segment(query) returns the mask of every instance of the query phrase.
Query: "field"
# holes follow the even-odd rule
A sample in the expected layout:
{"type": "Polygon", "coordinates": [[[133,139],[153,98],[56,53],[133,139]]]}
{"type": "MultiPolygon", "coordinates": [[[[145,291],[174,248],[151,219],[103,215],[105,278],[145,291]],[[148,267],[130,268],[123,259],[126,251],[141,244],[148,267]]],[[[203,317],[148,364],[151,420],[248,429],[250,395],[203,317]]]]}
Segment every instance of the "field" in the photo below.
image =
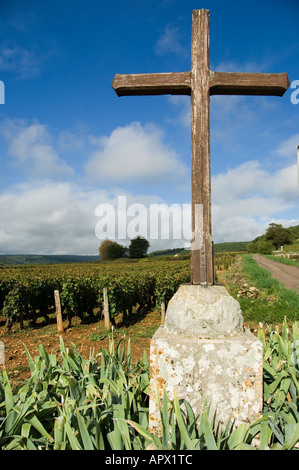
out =
{"type": "Polygon", "coordinates": [[[103,301],[103,289],[108,288],[109,307],[111,320],[122,311],[124,318],[133,315],[133,308],[138,305],[138,312],[143,309],[161,305],[162,300],[167,303],[181,282],[189,282],[190,276],[189,261],[158,262],[145,259],[138,262],[110,262],[39,266],[16,266],[0,268],[0,306],[3,315],[6,319],[6,326],[9,330],[17,322],[22,326],[28,320],[33,326],[40,316],[47,321],[49,316],[53,311],[54,290],[59,290],[63,314],[68,320],[70,327],[73,318],[78,316],[84,322],[95,318],[100,319],[103,301]]]}
{"type": "MultiPolygon", "coordinates": [[[[92,347],[96,350],[108,344],[110,332],[105,330],[103,318],[103,287],[108,288],[109,311],[114,330],[115,340],[123,337],[130,338],[133,358],[137,360],[142,354],[144,349],[148,351],[150,339],[161,322],[161,302],[167,303],[182,282],[190,282],[190,260],[169,257],[158,259],[145,259],[138,261],[123,261],[32,266],[0,266],[0,338],[5,344],[6,369],[12,374],[15,381],[27,374],[29,369],[26,360],[24,344],[33,355],[38,345],[42,344],[54,352],[59,350],[59,335],[57,331],[54,301],[54,290],[59,289],[62,308],[64,332],[63,336],[66,344],[75,343],[82,354],[88,355],[92,347]]],[[[215,257],[215,269],[219,272],[224,272],[233,262],[236,255],[220,254],[215,257]]]]}
{"type": "Polygon", "coordinates": [[[124,340],[116,343],[112,337],[107,348],[102,348],[97,355],[91,353],[86,359],[75,347],[67,348],[61,336],[59,354],[49,353],[43,345],[39,346],[38,354],[34,357],[26,350],[27,359],[31,373],[18,387],[14,386],[5,369],[0,374],[0,450],[146,450],[157,451],[176,450],[181,452],[185,450],[285,450],[298,449],[299,437],[299,412],[298,407],[299,385],[298,353],[296,349],[299,340],[298,324],[294,323],[291,328],[284,321],[280,334],[276,329],[265,332],[259,328],[258,335],[264,346],[264,362],[263,416],[250,424],[243,424],[236,428],[231,417],[220,427],[215,425],[214,417],[210,414],[208,404],[199,416],[194,415],[192,408],[188,402],[177,397],[170,401],[165,392],[160,407],[160,416],[162,428],[161,437],[149,432],[149,362],[146,354],[136,363],[132,361],[130,344],[124,345],[124,340]]]}
{"type": "MultiPolygon", "coordinates": [[[[190,276],[189,260],[172,257],[137,261],[123,261],[30,266],[8,266],[0,268],[0,305],[2,309],[0,319],[0,339],[4,342],[6,367],[14,382],[28,375],[29,367],[26,358],[24,344],[34,356],[40,343],[53,352],[59,351],[59,336],[57,329],[54,302],[54,289],[59,289],[63,313],[64,340],[67,345],[74,343],[82,355],[88,356],[92,348],[96,351],[108,344],[112,332],[105,329],[103,317],[103,287],[107,287],[108,292],[110,316],[114,325],[114,339],[130,338],[131,343],[132,357],[137,361],[142,355],[144,350],[148,352],[150,339],[161,323],[161,304],[163,300],[166,304],[182,282],[189,282],[190,276]]],[[[246,326],[256,332],[260,322],[267,324],[281,324],[285,316],[291,321],[299,318],[299,295],[295,296],[272,279],[270,274],[258,268],[249,256],[232,253],[215,254],[216,282],[223,283],[230,293],[240,302],[246,326]],[[239,293],[244,282],[259,289],[259,295],[255,298],[239,293]]]]}
{"type": "Polygon", "coordinates": [[[297,350],[298,340],[298,298],[277,283],[255,263],[251,256],[225,253],[215,255],[216,282],[223,284],[240,301],[246,325],[264,342],[264,417],[256,423],[233,430],[229,423],[224,430],[215,429],[207,411],[201,416],[198,431],[195,427],[195,418],[189,405],[176,399],[170,404],[165,399],[160,413],[165,427],[162,439],[149,434],[148,428],[149,343],[152,336],[161,323],[161,302],[167,303],[182,282],[190,282],[189,261],[176,258],[145,260],[134,262],[87,263],[67,265],[8,267],[0,269],[1,300],[0,337],[5,347],[5,368],[0,376],[0,448],[11,449],[148,449],[228,449],[267,448],[290,449],[297,445],[299,438],[298,386],[299,380],[297,350]],[[58,335],[53,297],[53,289],[59,289],[63,309],[64,333],[58,335]],[[103,316],[103,287],[108,288],[109,306],[114,325],[111,331],[105,330],[103,316]]]}

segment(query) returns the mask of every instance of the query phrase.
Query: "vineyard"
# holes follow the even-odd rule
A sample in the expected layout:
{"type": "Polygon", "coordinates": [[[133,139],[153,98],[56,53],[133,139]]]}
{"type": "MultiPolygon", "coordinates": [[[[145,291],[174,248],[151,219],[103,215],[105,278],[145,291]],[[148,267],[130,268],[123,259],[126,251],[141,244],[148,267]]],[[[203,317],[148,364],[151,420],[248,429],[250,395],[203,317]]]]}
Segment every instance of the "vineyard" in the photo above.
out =
{"type": "Polygon", "coordinates": [[[168,302],[180,284],[190,280],[189,261],[172,262],[140,261],[142,262],[112,263],[90,263],[71,265],[55,265],[28,267],[12,267],[0,269],[0,303],[1,315],[6,318],[6,326],[9,330],[14,322],[19,322],[22,327],[24,321],[29,320],[30,324],[34,325],[38,317],[43,317],[47,321],[54,308],[54,290],[59,290],[63,317],[68,319],[69,326],[73,317],[78,317],[83,321],[94,316],[98,318],[103,309],[103,289],[107,287],[108,295],[110,316],[113,324],[113,317],[119,313],[128,316],[132,314],[133,307],[144,308],[150,308],[161,305],[162,301],[168,302]]]}
{"type": "MultiPolygon", "coordinates": [[[[163,299],[166,304],[181,283],[190,281],[189,260],[171,259],[163,260],[123,261],[34,266],[13,266],[0,268],[0,314],[10,328],[15,322],[14,330],[5,336],[5,367],[0,372],[0,450],[43,450],[97,449],[104,450],[199,450],[298,449],[299,429],[298,323],[284,320],[280,329],[260,324],[257,334],[264,347],[264,378],[263,417],[252,423],[234,429],[230,419],[223,428],[217,426],[207,407],[199,417],[195,416],[190,404],[179,397],[169,400],[165,393],[160,409],[163,430],[161,438],[151,433],[148,426],[149,408],[149,363],[144,346],[152,335],[142,336],[146,325],[156,328],[159,318],[158,309],[163,299]],[[62,336],[50,331],[51,325],[39,329],[26,326],[54,316],[54,291],[59,289],[64,319],[80,316],[74,323],[86,320],[88,324],[67,329],[62,336]],[[103,306],[103,289],[107,287],[110,311],[118,326],[107,334],[106,348],[101,338],[91,338],[90,333],[96,336],[103,331],[99,325],[103,306]],[[129,340],[124,329],[118,323],[118,313],[128,316],[129,340]],[[144,307],[146,323],[130,321],[139,309],[144,307]],[[19,325],[26,321],[24,331],[18,331],[19,325]],[[35,356],[37,344],[39,355],[35,356]]],[[[239,274],[240,259],[237,254],[216,254],[214,262],[216,277],[223,281],[226,273],[229,277],[238,279],[250,274],[248,269],[239,274]]],[[[278,308],[267,292],[254,300],[245,298],[254,311],[264,302],[272,312],[278,308]]],[[[255,272],[254,280],[259,282],[259,276],[255,272]]],[[[276,285],[276,296],[280,292],[276,285]]]]}
{"type": "MultiPolygon", "coordinates": [[[[6,318],[6,326],[9,331],[14,323],[19,322],[21,327],[28,320],[33,327],[38,318],[43,317],[48,323],[49,317],[55,310],[54,305],[54,290],[59,290],[63,317],[68,320],[70,326],[73,317],[79,317],[81,321],[90,320],[94,317],[98,320],[103,310],[103,289],[107,287],[110,317],[113,325],[113,318],[121,312],[125,318],[130,318],[134,311],[143,309],[160,308],[162,302],[167,303],[177,290],[180,284],[190,282],[190,260],[155,260],[145,259],[136,261],[131,260],[115,262],[81,263],[73,264],[0,267],[0,315],[6,318]]],[[[234,255],[215,255],[215,266],[217,270],[226,269],[232,263],[234,255]]]]}

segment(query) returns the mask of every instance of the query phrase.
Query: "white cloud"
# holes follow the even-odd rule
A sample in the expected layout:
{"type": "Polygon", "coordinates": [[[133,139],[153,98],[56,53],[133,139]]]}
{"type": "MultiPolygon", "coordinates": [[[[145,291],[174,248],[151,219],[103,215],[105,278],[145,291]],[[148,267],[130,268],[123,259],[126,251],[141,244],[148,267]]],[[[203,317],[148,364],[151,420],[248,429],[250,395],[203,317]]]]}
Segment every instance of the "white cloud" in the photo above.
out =
{"type": "Polygon", "coordinates": [[[218,203],[223,204],[223,194],[227,202],[230,202],[258,191],[262,188],[264,188],[266,177],[268,176],[265,170],[261,168],[259,162],[255,161],[250,161],[228,170],[224,173],[213,176],[213,185],[212,194],[215,202],[218,203]]]}
{"type": "Polygon", "coordinates": [[[271,61],[268,59],[262,63],[259,63],[252,61],[236,62],[232,60],[225,60],[216,64],[211,64],[211,70],[219,72],[231,72],[258,73],[262,73],[266,71],[269,67],[271,65],[271,61]]]}
{"type": "Polygon", "coordinates": [[[94,230],[96,221],[94,214],[95,207],[102,200],[107,198],[106,192],[101,191],[88,193],[77,187],[73,187],[68,183],[56,183],[43,182],[39,184],[31,185],[27,184],[19,185],[0,195],[0,210],[1,214],[0,229],[0,253],[39,253],[72,254],[96,254],[99,243],[95,236],[94,230]]]}
{"type": "Polygon", "coordinates": [[[296,160],[297,150],[297,148],[299,144],[299,134],[295,134],[280,144],[276,150],[274,150],[275,153],[280,156],[285,157],[293,157],[294,160],[296,160]]]}
{"type": "Polygon", "coordinates": [[[174,117],[172,116],[169,120],[169,122],[173,122],[178,124],[184,127],[185,128],[190,128],[191,122],[190,96],[184,96],[172,95],[168,97],[168,101],[179,110],[179,111],[178,115],[177,112],[174,117]]]}
{"type": "Polygon", "coordinates": [[[177,154],[163,142],[163,134],[158,128],[152,125],[142,126],[139,122],[135,122],[123,127],[118,127],[107,137],[101,138],[100,147],[91,156],[86,165],[86,172],[90,177],[113,183],[118,183],[132,181],[139,182],[143,184],[151,184],[164,181],[170,178],[176,177],[185,178],[187,170],[177,154]]]}
{"type": "MultiPolygon", "coordinates": [[[[2,123],[0,130],[6,141],[12,162],[17,162],[18,166],[28,170],[28,181],[0,192],[0,252],[80,254],[96,254],[101,241],[96,238],[95,230],[98,220],[95,211],[99,204],[110,204],[116,211],[115,228],[118,235],[118,211],[123,218],[125,209],[117,207],[118,195],[123,194],[127,196],[127,205],[142,204],[144,208],[139,219],[132,212],[126,223],[131,222],[130,228],[138,230],[137,222],[149,224],[149,210],[151,204],[169,203],[166,190],[164,199],[157,195],[146,195],[147,184],[165,181],[166,188],[174,182],[185,185],[188,170],[175,152],[165,144],[162,132],[155,126],[136,123],[115,129],[109,136],[99,138],[91,136],[86,132],[79,135],[61,132],[56,140],[50,133],[47,127],[37,122],[30,124],[17,120],[7,120],[2,123]],[[90,148],[95,148],[86,165],[87,174],[108,184],[109,191],[92,189],[74,183],[76,176],[60,157],[58,150],[70,153],[76,150],[90,155],[90,148]],[[135,181],[143,185],[143,195],[138,197],[134,194],[136,190],[135,181]],[[72,182],[56,182],[61,180],[72,175],[72,182]],[[122,189],[110,191],[113,183],[122,189]],[[39,179],[39,183],[33,182],[32,174],[39,179]]],[[[212,177],[213,242],[227,241],[250,240],[263,233],[271,222],[281,223],[285,226],[299,224],[297,173],[296,164],[288,165],[287,159],[297,135],[283,141],[276,151],[282,156],[279,170],[263,166],[262,160],[251,160],[212,177]]],[[[158,232],[160,239],[150,239],[150,251],[184,246],[188,240],[173,239],[170,229],[170,239],[161,239],[165,225],[158,232]]],[[[174,203],[183,204],[181,192],[174,203]]],[[[130,243],[128,238],[117,240],[124,245],[130,243]]],[[[164,212],[167,216],[170,207],[166,207],[164,212]]],[[[148,224],[146,235],[150,235],[150,228],[148,224]]],[[[187,223],[191,225],[190,216],[187,223]]]]}
{"type": "MultiPolygon", "coordinates": [[[[271,173],[262,167],[258,161],[249,161],[212,178],[212,194],[213,240],[221,241],[251,240],[264,232],[268,226],[275,218],[279,219],[281,212],[295,210],[298,206],[298,196],[296,164],[271,173]]],[[[299,219],[293,218],[289,225],[299,224],[299,219]]]]}
{"type": "Polygon", "coordinates": [[[41,124],[37,121],[29,125],[23,121],[19,120],[12,120],[8,119],[1,124],[0,130],[8,145],[8,152],[14,161],[18,161],[18,167],[30,173],[31,176],[40,177],[57,178],[59,179],[73,174],[73,170],[60,158],[51,141],[51,137],[46,126],[41,124]]]}
{"type": "MultiPolygon", "coordinates": [[[[115,225],[115,240],[124,245],[128,245],[135,232],[139,235],[139,230],[145,227],[146,231],[145,236],[150,236],[149,213],[151,204],[160,204],[164,202],[158,196],[147,196],[137,197],[127,192],[122,192],[126,197],[125,207],[118,205],[118,194],[112,193],[102,190],[94,190],[88,191],[84,188],[67,183],[57,183],[41,182],[33,185],[24,184],[13,187],[0,195],[0,253],[73,254],[97,254],[99,246],[103,239],[97,238],[96,228],[101,219],[99,211],[95,211],[99,205],[105,205],[112,208],[112,217],[107,223],[115,225]],[[144,210],[138,212],[138,208],[144,210]],[[121,234],[125,232],[125,237],[121,234]]],[[[157,238],[150,240],[150,251],[171,247],[181,246],[180,240],[162,240],[157,238]]],[[[170,221],[170,237],[172,237],[172,226],[170,221]]],[[[164,233],[159,226],[158,235],[164,233]]],[[[187,224],[190,219],[187,212],[187,224]]],[[[169,211],[166,206],[166,217],[169,211]]]]}
{"type": "Polygon", "coordinates": [[[249,161],[232,169],[228,169],[225,173],[218,174],[213,177],[213,188],[212,192],[215,203],[222,204],[224,194],[228,203],[238,200],[246,201],[248,199],[252,200],[257,197],[268,199],[276,198],[280,201],[279,205],[273,205],[273,211],[282,210],[292,204],[297,203],[298,196],[297,175],[297,166],[296,164],[271,172],[267,169],[263,168],[260,162],[256,161],[249,161]]]}
{"type": "MultiPolygon", "coordinates": [[[[187,216],[184,220],[187,226],[182,226],[182,238],[174,237],[172,232],[177,229],[177,225],[170,225],[168,233],[165,219],[155,232],[156,227],[150,225],[150,216],[151,205],[166,203],[161,197],[153,195],[145,195],[138,197],[127,191],[110,192],[103,190],[88,190],[84,187],[68,183],[51,183],[42,180],[39,184],[24,183],[13,187],[0,195],[0,252],[14,253],[97,254],[101,239],[96,238],[96,228],[101,215],[95,211],[99,205],[106,204],[113,209],[109,224],[115,224],[115,239],[124,245],[129,245],[128,226],[132,234],[142,226],[147,230],[144,234],[150,240],[150,251],[188,245],[188,226],[191,226],[190,215],[187,209],[187,216]],[[118,206],[120,193],[126,196],[126,206],[118,206]],[[153,233],[159,235],[152,238],[153,233]],[[125,238],[120,232],[125,232],[125,238]],[[161,238],[166,235],[166,239],[161,238]]],[[[212,178],[212,200],[213,242],[251,240],[263,233],[271,222],[281,223],[286,226],[299,224],[299,220],[296,216],[288,218],[283,216],[284,211],[290,210],[298,205],[297,188],[291,181],[293,168],[289,167],[271,174],[257,162],[248,162],[212,178]]],[[[171,205],[165,205],[161,212],[165,217],[169,216],[171,205]]],[[[173,213],[180,213],[183,203],[178,200],[179,207],[173,213]]]]}
{"type": "Polygon", "coordinates": [[[298,201],[298,189],[297,168],[297,164],[295,164],[279,170],[272,176],[272,185],[274,194],[276,194],[285,201],[290,202],[298,201]]]}
{"type": "Polygon", "coordinates": [[[157,55],[162,55],[168,53],[174,53],[179,55],[186,56],[187,52],[186,48],[181,44],[182,35],[178,27],[168,25],[156,44],[155,51],[157,55]]]}
{"type": "Polygon", "coordinates": [[[0,47],[0,71],[7,71],[15,73],[19,78],[26,79],[31,79],[35,78],[39,76],[41,67],[44,61],[44,58],[40,57],[32,50],[27,49],[20,45],[16,43],[10,42],[4,42],[0,47]]]}

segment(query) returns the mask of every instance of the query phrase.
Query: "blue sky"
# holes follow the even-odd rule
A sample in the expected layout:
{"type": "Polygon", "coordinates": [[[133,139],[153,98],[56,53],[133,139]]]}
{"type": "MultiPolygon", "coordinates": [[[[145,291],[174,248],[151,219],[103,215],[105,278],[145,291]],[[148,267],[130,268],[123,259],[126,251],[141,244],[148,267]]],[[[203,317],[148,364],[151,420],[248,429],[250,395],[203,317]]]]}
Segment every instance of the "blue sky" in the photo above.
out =
{"type": "MultiPolygon", "coordinates": [[[[210,70],[233,72],[287,72],[292,86],[282,97],[211,96],[211,113],[212,232],[214,242],[250,240],[263,233],[271,222],[282,223],[285,227],[299,224],[299,204],[297,180],[296,152],[299,141],[299,83],[299,44],[298,27],[299,5],[295,0],[232,1],[132,0],[105,2],[98,0],[43,0],[0,0],[0,80],[5,84],[5,104],[0,104],[0,253],[97,254],[100,242],[95,231],[99,219],[95,208],[106,203],[118,210],[118,196],[126,195],[127,205],[142,204],[148,211],[151,204],[190,204],[190,154],[190,98],[180,96],[118,97],[110,85],[116,73],[184,72],[190,70],[192,9],[210,9],[210,70]]],[[[149,239],[152,250],[185,245],[186,240],[149,239]]],[[[129,240],[117,240],[126,245],[129,240]]]]}

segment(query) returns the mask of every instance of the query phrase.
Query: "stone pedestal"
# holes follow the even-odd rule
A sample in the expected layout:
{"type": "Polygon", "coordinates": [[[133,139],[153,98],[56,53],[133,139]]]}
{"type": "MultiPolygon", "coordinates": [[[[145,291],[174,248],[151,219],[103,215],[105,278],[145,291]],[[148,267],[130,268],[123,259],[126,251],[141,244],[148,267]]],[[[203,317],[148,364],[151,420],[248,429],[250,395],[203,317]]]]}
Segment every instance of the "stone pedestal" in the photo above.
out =
{"type": "Polygon", "coordinates": [[[165,387],[168,398],[172,400],[175,392],[178,398],[184,398],[190,403],[196,415],[200,414],[206,402],[210,407],[211,417],[216,411],[216,421],[225,425],[231,415],[235,420],[235,425],[251,422],[261,416],[263,403],[263,354],[262,343],[249,331],[243,327],[243,318],[239,303],[221,286],[211,286],[207,288],[193,285],[182,285],[170,301],[166,313],[165,326],[160,327],[151,340],[150,355],[150,430],[158,434],[160,429],[160,419],[156,399],[156,386],[161,399],[165,387]]]}

